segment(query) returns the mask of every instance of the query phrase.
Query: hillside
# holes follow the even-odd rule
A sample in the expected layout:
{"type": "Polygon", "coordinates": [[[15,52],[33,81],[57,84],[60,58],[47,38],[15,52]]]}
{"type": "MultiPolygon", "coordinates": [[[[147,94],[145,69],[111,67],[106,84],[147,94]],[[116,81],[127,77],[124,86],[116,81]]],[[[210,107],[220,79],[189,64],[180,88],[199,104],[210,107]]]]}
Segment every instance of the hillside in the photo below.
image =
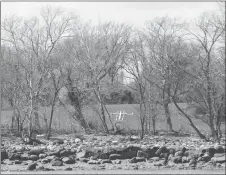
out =
{"type": "MultiPolygon", "coordinates": [[[[111,113],[115,113],[117,112],[124,111],[127,113],[132,114],[134,115],[125,115],[123,120],[125,124],[122,124],[124,128],[129,129],[129,128],[136,129],[140,129],[141,127],[139,117],[139,105],[137,104],[120,104],[118,105],[107,105],[106,107],[111,115],[111,119],[114,123],[116,120],[116,115],[112,115],[111,113]]],[[[69,131],[74,129],[72,128],[79,128],[77,125],[75,120],[70,117],[67,111],[63,108],[59,108],[55,110],[54,115],[52,126],[54,129],[59,128],[68,130],[69,131]]],[[[193,132],[193,130],[189,125],[187,119],[181,115],[179,113],[176,108],[173,104],[170,104],[170,108],[171,118],[174,130],[178,130],[181,128],[185,129],[186,131],[193,132]]],[[[94,123],[100,123],[100,121],[99,116],[94,111],[91,107],[87,107],[83,110],[84,112],[85,117],[86,116],[87,121],[91,121],[94,123]]],[[[164,112],[165,111],[161,110],[158,116],[158,120],[156,124],[156,129],[159,130],[164,129],[166,128],[166,124],[164,116],[164,112]]],[[[1,123],[11,123],[11,121],[12,111],[2,111],[2,116],[1,123]]],[[[209,129],[208,125],[197,119],[193,119],[194,122],[197,127],[204,131],[209,131],[209,129]]],[[[50,108],[43,108],[40,110],[40,114],[45,114],[48,118],[50,115],[50,108]]],[[[187,111],[187,113],[191,114],[195,112],[195,108],[190,107],[187,111]]],[[[178,105],[184,109],[188,107],[188,105],[184,103],[181,103],[178,105]]],[[[44,123],[43,117],[40,117],[40,122],[41,126],[45,126],[45,121],[44,123]]],[[[111,127],[111,123],[107,115],[106,114],[107,118],[107,123],[109,127],[110,129],[111,127]]]]}

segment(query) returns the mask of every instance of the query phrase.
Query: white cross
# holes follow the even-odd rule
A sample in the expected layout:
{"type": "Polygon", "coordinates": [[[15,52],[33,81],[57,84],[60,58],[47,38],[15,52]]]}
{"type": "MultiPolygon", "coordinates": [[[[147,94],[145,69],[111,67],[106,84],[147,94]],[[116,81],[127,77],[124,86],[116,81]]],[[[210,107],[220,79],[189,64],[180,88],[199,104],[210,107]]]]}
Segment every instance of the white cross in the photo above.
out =
{"type": "Polygon", "coordinates": [[[117,111],[116,113],[112,113],[110,114],[115,114],[116,116],[116,121],[123,121],[124,120],[124,116],[127,115],[133,115],[133,113],[129,114],[124,111],[117,111]]]}

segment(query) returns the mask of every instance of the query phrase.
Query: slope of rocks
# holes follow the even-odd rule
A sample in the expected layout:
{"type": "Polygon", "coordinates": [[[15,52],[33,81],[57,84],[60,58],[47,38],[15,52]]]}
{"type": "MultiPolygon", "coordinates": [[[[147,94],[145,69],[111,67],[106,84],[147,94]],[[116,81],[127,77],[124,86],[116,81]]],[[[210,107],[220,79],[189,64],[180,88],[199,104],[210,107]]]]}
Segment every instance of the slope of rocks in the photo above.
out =
{"type": "Polygon", "coordinates": [[[172,169],[224,169],[226,160],[225,157],[225,140],[222,140],[220,144],[217,144],[213,142],[205,142],[201,139],[188,137],[178,138],[180,137],[158,136],[146,136],[143,140],[139,140],[136,136],[132,137],[109,135],[111,136],[101,136],[91,135],[77,136],[79,135],[69,136],[65,135],[51,140],[50,141],[42,140],[43,144],[33,145],[27,145],[19,138],[9,139],[3,137],[1,149],[1,167],[2,171],[13,170],[17,171],[32,170],[40,171],[61,170],[69,171],[78,169],[81,170],[93,169],[91,170],[116,169],[129,169],[133,170],[142,169],[153,169],[157,168],[172,169]]]}

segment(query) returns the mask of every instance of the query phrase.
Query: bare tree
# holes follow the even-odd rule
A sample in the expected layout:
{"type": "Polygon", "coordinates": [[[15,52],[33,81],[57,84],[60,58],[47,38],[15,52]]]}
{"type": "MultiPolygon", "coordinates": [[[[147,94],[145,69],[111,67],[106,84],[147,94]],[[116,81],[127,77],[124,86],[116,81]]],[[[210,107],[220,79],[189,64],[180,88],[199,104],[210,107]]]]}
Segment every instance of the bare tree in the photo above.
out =
{"type": "Polygon", "coordinates": [[[127,26],[110,23],[106,23],[102,24],[98,24],[97,26],[93,27],[86,25],[79,27],[75,37],[73,41],[73,55],[72,59],[74,67],[79,68],[77,67],[82,67],[84,72],[87,74],[84,80],[88,85],[88,87],[93,89],[93,92],[97,100],[100,105],[100,108],[103,124],[106,132],[109,132],[106,122],[106,116],[105,112],[104,101],[101,95],[102,88],[104,79],[110,72],[112,68],[117,67],[121,60],[128,51],[128,43],[130,35],[129,29],[127,26]]]}
{"type": "Polygon", "coordinates": [[[71,30],[70,26],[72,22],[75,18],[71,16],[62,17],[62,11],[59,9],[54,10],[49,7],[47,7],[42,10],[41,14],[43,21],[41,21],[34,17],[29,20],[23,21],[15,16],[4,20],[2,24],[2,28],[3,34],[2,41],[10,46],[14,48],[14,51],[18,59],[23,63],[22,66],[24,74],[24,77],[28,91],[27,90],[28,95],[30,110],[28,118],[29,122],[29,134],[31,137],[32,127],[39,125],[38,120],[38,111],[40,98],[40,94],[42,93],[44,79],[48,76],[49,66],[48,62],[54,50],[57,43],[64,38],[69,36],[71,30]],[[32,121],[35,120],[36,124],[32,126],[32,121]]]}
{"type": "Polygon", "coordinates": [[[144,68],[144,76],[147,81],[152,85],[156,86],[160,91],[161,100],[157,103],[162,105],[165,112],[166,119],[168,131],[173,131],[173,127],[170,116],[169,105],[171,102],[171,90],[172,72],[171,57],[174,56],[174,49],[175,45],[183,36],[182,32],[184,27],[184,23],[177,21],[177,19],[171,19],[167,17],[157,18],[153,21],[148,21],[144,31],[139,32],[138,36],[139,40],[139,47],[137,50],[138,55],[142,58],[142,64],[144,68]]]}
{"type": "Polygon", "coordinates": [[[137,91],[139,95],[139,106],[140,118],[139,116],[141,127],[141,136],[140,134],[141,139],[143,139],[145,132],[145,125],[147,121],[147,102],[146,104],[147,99],[145,96],[146,89],[147,85],[147,82],[144,77],[142,73],[142,66],[139,55],[137,54],[136,49],[133,48],[137,47],[135,42],[129,53],[129,54],[125,60],[124,64],[125,64],[124,68],[126,72],[130,75],[135,85],[135,86],[133,89],[131,86],[129,87],[136,91],[137,91]]]}
{"type": "MultiPolygon", "coordinates": [[[[216,49],[220,38],[223,34],[224,31],[218,23],[213,23],[213,17],[208,14],[203,14],[200,19],[196,25],[196,26],[199,31],[200,32],[195,33],[190,30],[190,32],[193,37],[193,38],[199,45],[198,44],[200,50],[198,60],[199,69],[197,69],[199,72],[199,82],[197,83],[200,88],[201,85],[203,90],[202,97],[207,109],[208,123],[210,127],[212,136],[217,139],[217,133],[215,129],[215,125],[214,122],[216,118],[217,113],[216,110],[215,99],[218,98],[215,89],[216,88],[214,80],[220,72],[216,72],[213,65],[214,63],[214,59],[218,59],[216,57],[216,49]]],[[[222,105],[216,105],[219,107],[222,105]]],[[[222,100],[221,104],[224,101],[222,100]]]]}

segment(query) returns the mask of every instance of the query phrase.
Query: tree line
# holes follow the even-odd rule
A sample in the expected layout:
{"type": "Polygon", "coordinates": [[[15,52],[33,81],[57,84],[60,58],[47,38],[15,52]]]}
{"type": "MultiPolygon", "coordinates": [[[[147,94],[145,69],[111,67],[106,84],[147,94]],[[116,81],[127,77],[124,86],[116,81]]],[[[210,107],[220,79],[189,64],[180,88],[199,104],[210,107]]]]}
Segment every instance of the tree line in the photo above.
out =
{"type": "MultiPolygon", "coordinates": [[[[131,104],[138,103],[139,107],[142,139],[146,131],[148,121],[151,121],[153,131],[155,131],[156,117],[160,108],[164,109],[168,132],[173,132],[173,126],[168,104],[173,103],[181,114],[202,139],[207,139],[194,124],[193,119],[200,119],[208,125],[212,135],[217,141],[222,135],[220,128],[225,115],[225,75],[224,71],[225,57],[225,47],[224,43],[225,33],[224,10],[219,10],[219,12],[202,14],[196,21],[189,24],[178,19],[167,17],[161,17],[146,22],[144,29],[138,29],[132,26],[111,22],[99,22],[96,26],[81,21],[78,15],[67,13],[59,9],[54,9],[48,6],[41,10],[40,16],[27,19],[23,19],[15,15],[3,19],[1,27],[2,34],[1,38],[2,44],[1,52],[2,56],[2,106],[9,106],[13,111],[13,116],[17,124],[18,132],[22,132],[24,121],[28,120],[30,137],[34,128],[40,128],[39,119],[43,116],[47,125],[47,139],[51,134],[51,127],[55,109],[62,105],[70,115],[87,133],[90,129],[83,112],[84,106],[92,106],[100,118],[105,132],[110,133],[106,122],[110,115],[106,108],[106,104],[121,104],[126,103],[131,104]],[[179,106],[181,102],[197,106],[200,111],[191,115],[179,106]],[[50,116],[44,116],[40,112],[40,107],[49,107],[51,111],[50,116]]],[[[115,125],[111,122],[113,129],[115,125]]]]}

